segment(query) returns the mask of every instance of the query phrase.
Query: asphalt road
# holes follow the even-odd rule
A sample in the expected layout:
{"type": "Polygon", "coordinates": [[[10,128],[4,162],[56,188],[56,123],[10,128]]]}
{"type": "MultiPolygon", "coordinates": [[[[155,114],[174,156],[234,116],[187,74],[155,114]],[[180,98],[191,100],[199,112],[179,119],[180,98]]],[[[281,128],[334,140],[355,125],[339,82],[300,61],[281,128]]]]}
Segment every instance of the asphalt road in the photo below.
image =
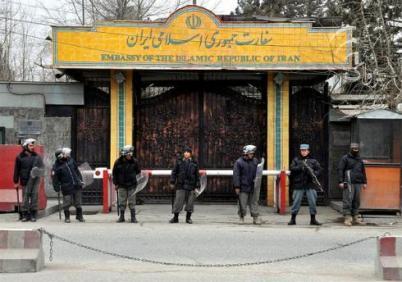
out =
{"type": "MultiPolygon", "coordinates": [[[[321,216],[328,221],[333,220],[318,229],[307,225],[308,215],[298,217],[298,226],[290,227],[285,224],[289,217],[272,216],[268,213],[263,217],[266,223],[260,226],[239,224],[231,206],[198,206],[199,215],[194,215],[195,224],[191,225],[182,222],[178,224],[168,224],[169,215],[167,206],[143,206],[138,209],[140,224],[114,223],[117,215],[86,215],[87,222],[83,224],[74,221],[70,224],[59,223],[57,213],[45,218],[35,223],[25,223],[15,222],[11,215],[0,215],[0,228],[44,228],[48,231],[82,244],[103,250],[133,257],[172,263],[203,264],[232,264],[264,261],[283,258],[288,258],[326,249],[367,237],[380,235],[386,232],[402,235],[402,230],[399,224],[390,226],[344,227],[335,220],[337,215],[328,211],[321,216]]],[[[38,273],[22,274],[0,274],[0,281],[136,281],[376,281],[374,266],[376,251],[376,240],[372,239],[355,245],[316,255],[279,262],[252,266],[230,267],[198,267],[170,266],[140,262],[95,252],[54,239],[53,261],[49,263],[49,239],[45,235],[44,244],[46,259],[46,269],[38,273]]]]}

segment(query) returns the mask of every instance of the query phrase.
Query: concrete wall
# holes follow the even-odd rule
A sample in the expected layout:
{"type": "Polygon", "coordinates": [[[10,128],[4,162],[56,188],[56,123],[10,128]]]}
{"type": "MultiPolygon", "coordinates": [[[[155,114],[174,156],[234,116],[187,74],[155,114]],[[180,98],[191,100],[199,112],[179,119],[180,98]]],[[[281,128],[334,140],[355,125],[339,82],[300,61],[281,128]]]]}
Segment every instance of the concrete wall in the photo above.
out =
{"type": "Polygon", "coordinates": [[[44,107],[38,108],[34,108],[22,107],[18,108],[14,107],[2,107],[3,101],[3,97],[1,97],[0,102],[0,127],[5,127],[6,134],[5,139],[7,144],[18,144],[17,130],[18,132],[18,120],[26,120],[28,119],[33,120],[41,120],[44,116],[45,112],[44,107]]]}
{"type": "Polygon", "coordinates": [[[65,117],[44,117],[44,126],[42,135],[38,139],[39,143],[44,144],[45,148],[45,152],[44,162],[47,167],[46,172],[45,184],[46,194],[50,197],[56,197],[57,194],[52,187],[49,174],[52,166],[55,160],[54,152],[57,148],[64,147],[71,147],[71,118],[65,117]]]}

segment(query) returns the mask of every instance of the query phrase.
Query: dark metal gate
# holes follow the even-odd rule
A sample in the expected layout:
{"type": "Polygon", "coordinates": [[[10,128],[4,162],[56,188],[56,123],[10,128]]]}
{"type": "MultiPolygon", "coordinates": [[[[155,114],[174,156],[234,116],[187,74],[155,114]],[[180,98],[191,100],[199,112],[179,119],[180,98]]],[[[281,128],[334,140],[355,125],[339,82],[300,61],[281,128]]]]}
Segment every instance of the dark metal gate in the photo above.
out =
{"type": "MultiPolygon", "coordinates": [[[[78,164],[88,162],[92,168],[99,167],[109,167],[109,158],[110,144],[109,140],[110,128],[110,96],[108,87],[95,87],[85,86],[85,106],[76,109],[75,129],[76,141],[75,147],[76,153],[76,160],[78,164]]],[[[88,204],[95,204],[97,205],[102,203],[102,181],[94,181],[93,184],[87,187],[83,191],[83,203],[88,204]]]]}
{"type": "MultiPolygon", "coordinates": [[[[328,184],[327,170],[328,164],[328,97],[326,93],[326,87],[324,87],[323,94],[312,88],[304,88],[298,89],[295,93],[291,95],[290,118],[291,123],[290,138],[290,156],[292,160],[299,152],[299,145],[302,143],[310,144],[311,150],[311,155],[319,161],[323,171],[321,176],[319,179],[322,184],[324,192],[318,192],[318,203],[323,204],[327,198],[328,184]]],[[[290,187],[290,195],[292,195],[292,184],[290,187]]]]}
{"type": "MultiPolygon", "coordinates": [[[[265,154],[266,143],[266,104],[264,84],[265,77],[256,75],[250,79],[246,76],[244,80],[238,77],[232,80],[230,75],[207,73],[194,73],[188,80],[179,78],[189,78],[188,73],[184,76],[175,76],[175,80],[171,79],[153,80],[141,80],[141,96],[136,98],[135,135],[137,154],[140,164],[143,168],[162,169],[171,169],[180,153],[185,145],[191,146],[201,169],[232,169],[234,162],[241,154],[241,150],[244,144],[256,144],[260,150],[258,155],[265,154]]],[[[231,177],[208,177],[208,187],[201,199],[205,201],[230,201],[235,200],[231,177]]],[[[148,190],[141,194],[145,199],[155,201],[160,200],[165,201],[171,197],[167,177],[152,177],[148,190]]]]}

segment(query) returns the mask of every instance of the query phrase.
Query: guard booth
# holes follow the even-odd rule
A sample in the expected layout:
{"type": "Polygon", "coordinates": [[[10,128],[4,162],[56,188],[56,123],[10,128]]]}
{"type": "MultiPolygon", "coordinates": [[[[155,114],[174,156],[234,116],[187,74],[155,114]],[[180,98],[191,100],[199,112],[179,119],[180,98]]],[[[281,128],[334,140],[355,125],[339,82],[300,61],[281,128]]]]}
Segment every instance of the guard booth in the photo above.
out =
{"type": "Polygon", "coordinates": [[[401,114],[384,109],[371,111],[357,115],[352,120],[352,139],[360,143],[361,147],[361,156],[364,160],[366,165],[366,169],[368,188],[362,191],[361,200],[361,209],[370,210],[401,211],[402,196],[401,191],[401,162],[402,118],[401,114]]]}
{"type": "MultiPolygon", "coordinates": [[[[183,147],[187,145],[191,147],[201,169],[231,169],[245,144],[255,144],[258,148],[258,157],[265,156],[268,170],[286,170],[300,143],[310,143],[321,163],[326,167],[328,150],[326,135],[327,129],[328,91],[324,81],[334,73],[353,68],[352,27],[317,27],[309,20],[267,20],[241,21],[234,16],[219,16],[199,6],[190,5],[176,11],[164,21],[117,21],[99,22],[90,27],[53,26],[53,66],[69,76],[85,84],[85,106],[77,110],[73,149],[79,162],[88,162],[93,166],[112,167],[119,154],[119,149],[126,144],[135,144],[135,153],[142,169],[171,169],[183,147]]],[[[230,178],[221,176],[208,179],[208,188],[200,200],[213,201],[232,201],[236,199],[230,178]]],[[[167,178],[152,177],[148,188],[139,195],[149,201],[168,201],[172,197],[167,178]]],[[[271,176],[263,181],[262,197],[267,204],[272,205],[274,200],[275,177],[271,176]]],[[[322,179],[325,188],[327,180],[322,179]]]]}

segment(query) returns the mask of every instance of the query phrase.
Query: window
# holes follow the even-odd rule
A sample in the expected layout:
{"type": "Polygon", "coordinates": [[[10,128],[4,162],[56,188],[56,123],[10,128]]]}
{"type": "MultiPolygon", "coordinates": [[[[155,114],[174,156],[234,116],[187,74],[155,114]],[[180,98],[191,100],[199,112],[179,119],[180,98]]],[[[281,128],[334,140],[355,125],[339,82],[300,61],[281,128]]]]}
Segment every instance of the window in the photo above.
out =
{"type": "Polygon", "coordinates": [[[388,160],[392,159],[393,132],[392,122],[388,120],[359,120],[358,123],[358,128],[360,139],[360,143],[362,147],[361,151],[361,156],[366,159],[377,159],[388,160]]]}

